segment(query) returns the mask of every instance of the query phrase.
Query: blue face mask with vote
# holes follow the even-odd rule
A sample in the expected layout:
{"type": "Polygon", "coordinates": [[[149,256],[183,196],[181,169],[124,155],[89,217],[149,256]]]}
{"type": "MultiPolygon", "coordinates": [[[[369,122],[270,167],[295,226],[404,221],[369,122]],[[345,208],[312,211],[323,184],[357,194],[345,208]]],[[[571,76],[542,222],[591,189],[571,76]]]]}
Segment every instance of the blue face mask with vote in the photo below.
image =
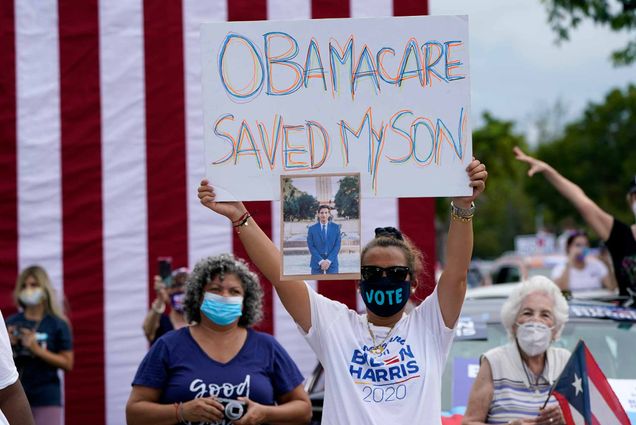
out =
{"type": "Polygon", "coordinates": [[[221,326],[229,325],[241,317],[242,313],[243,297],[241,296],[226,297],[219,295],[206,292],[200,309],[203,314],[214,323],[221,326]]]}
{"type": "Polygon", "coordinates": [[[367,308],[373,313],[381,317],[389,317],[399,312],[406,304],[410,295],[411,282],[406,280],[394,280],[384,276],[371,281],[367,280],[361,280],[359,286],[362,298],[367,308]]]}

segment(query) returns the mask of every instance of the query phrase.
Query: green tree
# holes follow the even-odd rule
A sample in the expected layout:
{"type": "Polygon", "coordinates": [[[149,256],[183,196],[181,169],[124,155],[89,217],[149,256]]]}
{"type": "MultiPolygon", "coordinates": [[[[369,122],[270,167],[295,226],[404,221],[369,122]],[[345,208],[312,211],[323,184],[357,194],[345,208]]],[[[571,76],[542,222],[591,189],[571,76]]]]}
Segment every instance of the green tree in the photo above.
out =
{"type": "MultiPolygon", "coordinates": [[[[473,131],[473,146],[474,156],[486,163],[488,172],[487,191],[478,199],[476,217],[474,224],[475,237],[474,256],[481,258],[495,258],[503,252],[514,248],[514,236],[533,232],[534,210],[531,200],[524,191],[525,169],[522,164],[515,160],[512,150],[514,146],[526,147],[526,143],[524,138],[514,132],[514,123],[497,119],[486,112],[483,116],[484,124],[473,131]]],[[[449,218],[449,206],[445,199],[438,204],[438,217],[448,224],[449,218]]]]}
{"type": "MultiPolygon", "coordinates": [[[[552,28],[556,32],[558,41],[569,40],[571,30],[576,28],[580,23],[586,20],[591,20],[594,24],[607,27],[612,31],[632,34],[636,27],[636,0],[541,0],[545,5],[548,15],[548,21],[552,28]]],[[[628,65],[636,61],[636,38],[631,38],[624,47],[611,53],[611,59],[615,65],[628,65]]]]}
{"type": "Polygon", "coordinates": [[[283,195],[283,219],[286,221],[313,219],[319,204],[318,200],[311,195],[303,191],[301,191],[293,185],[292,179],[287,177],[283,179],[282,193],[283,195]]]}
{"type": "Polygon", "coordinates": [[[339,180],[340,185],[334,199],[336,208],[339,216],[346,217],[353,219],[357,219],[359,215],[360,189],[359,176],[347,176],[339,180]]]}
{"type": "Polygon", "coordinates": [[[319,206],[319,201],[314,197],[306,192],[302,192],[296,199],[298,207],[298,219],[302,220],[315,218],[316,213],[319,206]]]}
{"type": "MultiPolygon", "coordinates": [[[[636,150],[634,146],[636,131],[636,86],[631,85],[623,90],[616,89],[607,94],[603,103],[588,105],[581,118],[566,126],[563,137],[551,143],[540,145],[535,153],[537,157],[549,163],[565,176],[580,186],[601,208],[624,221],[631,222],[633,218],[625,203],[625,195],[628,183],[636,172],[636,150]]],[[[554,225],[566,217],[574,217],[581,226],[583,222],[578,213],[550,184],[539,176],[527,180],[527,191],[537,202],[545,205],[546,223],[554,225]]]]}

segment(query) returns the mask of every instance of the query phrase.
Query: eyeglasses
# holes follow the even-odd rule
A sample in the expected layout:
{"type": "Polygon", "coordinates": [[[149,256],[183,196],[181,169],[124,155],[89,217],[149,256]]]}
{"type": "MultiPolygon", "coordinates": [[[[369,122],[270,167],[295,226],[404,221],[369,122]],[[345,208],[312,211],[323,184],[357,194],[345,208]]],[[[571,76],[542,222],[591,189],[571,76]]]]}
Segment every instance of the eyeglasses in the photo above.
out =
{"type": "Polygon", "coordinates": [[[399,240],[403,240],[403,236],[399,230],[393,227],[379,227],[375,229],[375,237],[387,237],[394,238],[399,240]]]}
{"type": "Polygon", "coordinates": [[[409,267],[403,266],[393,266],[385,268],[377,266],[361,266],[361,275],[363,280],[370,281],[375,281],[381,279],[385,272],[388,279],[395,281],[405,281],[410,272],[409,267]]]}

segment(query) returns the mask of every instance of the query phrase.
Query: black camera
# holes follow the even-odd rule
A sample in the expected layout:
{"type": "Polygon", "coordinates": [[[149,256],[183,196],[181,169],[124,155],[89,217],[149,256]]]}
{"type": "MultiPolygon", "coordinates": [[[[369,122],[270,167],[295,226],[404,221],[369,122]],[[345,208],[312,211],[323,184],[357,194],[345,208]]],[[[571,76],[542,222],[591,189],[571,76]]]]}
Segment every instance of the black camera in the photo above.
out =
{"type": "Polygon", "coordinates": [[[14,337],[18,338],[17,344],[13,346],[13,353],[14,357],[20,357],[27,356],[25,357],[34,356],[29,348],[23,346],[20,339],[19,339],[22,335],[22,329],[28,329],[33,330],[34,328],[33,324],[29,322],[18,322],[12,324],[13,328],[13,332],[12,333],[14,337]]]}
{"type": "Polygon", "coordinates": [[[232,421],[238,420],[243,417],[247,410],[246,403],[234,399],[216,398],[224,407],[224,415],[225,419],[232,421]]]}

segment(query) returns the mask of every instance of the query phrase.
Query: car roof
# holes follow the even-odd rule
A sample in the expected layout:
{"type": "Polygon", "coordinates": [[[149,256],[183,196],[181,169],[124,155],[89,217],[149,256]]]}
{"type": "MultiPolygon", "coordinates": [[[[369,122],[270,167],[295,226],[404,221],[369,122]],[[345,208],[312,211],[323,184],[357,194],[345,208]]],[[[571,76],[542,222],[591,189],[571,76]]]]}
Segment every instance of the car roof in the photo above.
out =
{"type": "MultiPolygon", "coordinates": [[[[569,320],[574,322],[585,321],[610,320],[623,322],[636,323],[636,309],[618,306],[612,303],[591,300],[579,299],[572,299],[568,301],[569,309],[569,320]]],[[[501,307],[507,297],[466,298],[462,308],[461,317],[481,321],[488,323],[501,323],[500,315],[501,307]]]]}
{"type": "MultiPolygon", "coordinates": [[[[517,286],[522,284],[522,282],[514,282],[510,283],[503,283],[492,285],[469,288],[466,293],[465,299],[507,298],[517,286]]],[[[599,289],[595,290],[573,292],[573,299],[577,300],[610,302],[615,301],[619,298],[615,292],[607,289],[599,289]]]]}

